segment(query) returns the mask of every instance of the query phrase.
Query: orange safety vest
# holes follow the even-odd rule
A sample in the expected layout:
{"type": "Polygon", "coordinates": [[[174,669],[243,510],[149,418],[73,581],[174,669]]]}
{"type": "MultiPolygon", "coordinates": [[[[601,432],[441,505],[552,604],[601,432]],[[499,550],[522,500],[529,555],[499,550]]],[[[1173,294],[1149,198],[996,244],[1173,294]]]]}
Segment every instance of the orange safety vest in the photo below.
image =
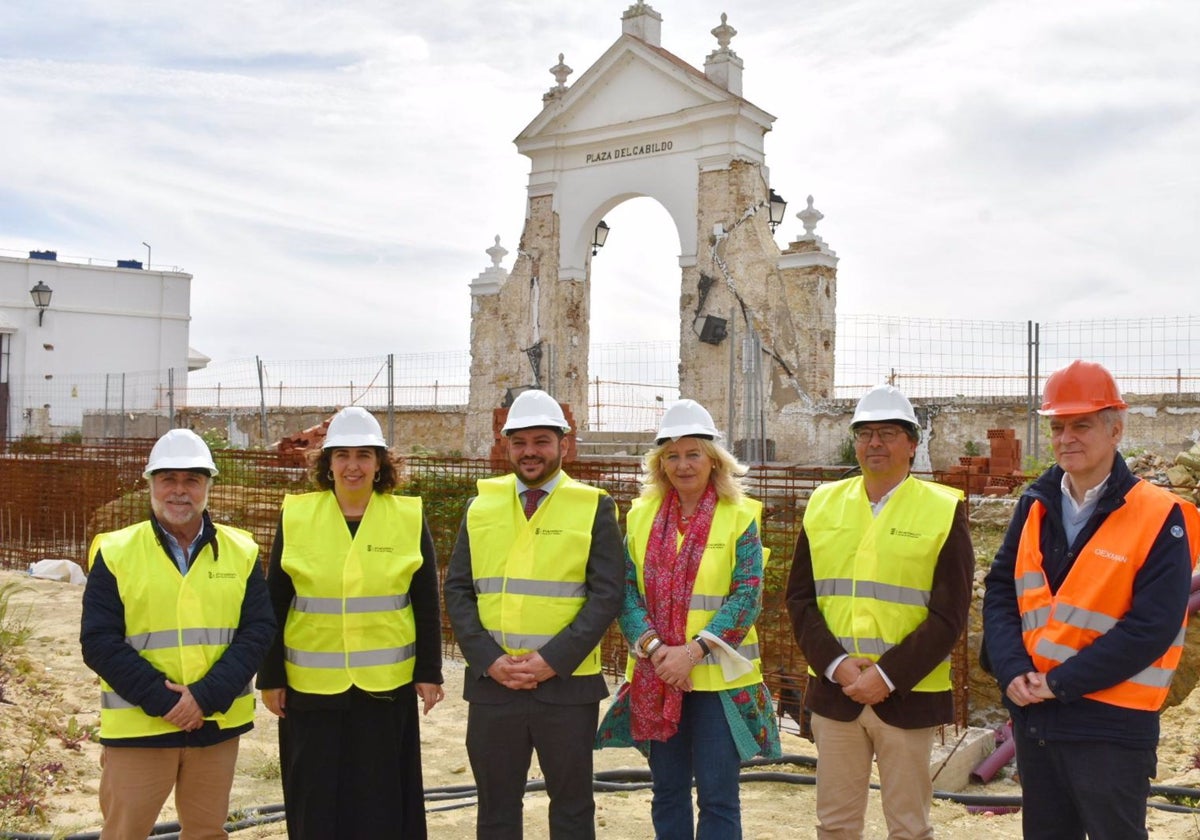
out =
{"type": "MultiPolygon", "coordinates": [[[[1172,508],[1182,500],[1168,492],[1139,479],[1125,497],[1125,504],[1109,514],[1082,550],[1058,591],[1052,595],[1043,568],[1039,533],[1047,509],[1041,501],[1034,501],[1022,530],[1014,572],[1025,647],[1039,671],[1045,673],[1081,651],[1114,626],[1130,610],[1135,579],[1172,508]]],[[[1185,616],[1180,630],[1170,647],[1144,670],[1115,685],[1084,695],[1091,699],[1125,708],[1156,711],[1165,701],[1173,674],[1180,660],[1187,621],[1185,616]]],[[[1200,516],[1189,516],[1185,509],[1191,563],[1194,568],[1200,544],[1200,516]]]]}

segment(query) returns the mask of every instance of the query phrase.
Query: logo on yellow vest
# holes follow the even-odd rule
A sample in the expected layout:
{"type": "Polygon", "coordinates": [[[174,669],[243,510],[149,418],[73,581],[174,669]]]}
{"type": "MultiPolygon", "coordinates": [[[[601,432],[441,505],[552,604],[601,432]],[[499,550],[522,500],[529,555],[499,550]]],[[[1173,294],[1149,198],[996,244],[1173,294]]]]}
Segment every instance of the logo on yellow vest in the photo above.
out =
{"type": "Polygon", "coordinates": [[[238,574],[233,572],[209,571],[208,574],[209,579],[238,579],[238,574]]]}
{"type": "Polygon", "coordinates": [[[535,535],[542,536],[557,536],[562,535],[563,531],[562,529],[553,529],[538,527],[535,530],[535,535]]]}
{"type": "Polygon", "coordinates": [[[890,528],[890,535],[898,537],[909,538],[914,538],[919,539],[923,535],[919,533],[896,528],[890,528]]]}
{"type": "Polygon", "coordinates": [[[394,553],[394,547],[392,546],[367,544],[366,549],[368,553],[374,552],[379,553],[394,553]]]}

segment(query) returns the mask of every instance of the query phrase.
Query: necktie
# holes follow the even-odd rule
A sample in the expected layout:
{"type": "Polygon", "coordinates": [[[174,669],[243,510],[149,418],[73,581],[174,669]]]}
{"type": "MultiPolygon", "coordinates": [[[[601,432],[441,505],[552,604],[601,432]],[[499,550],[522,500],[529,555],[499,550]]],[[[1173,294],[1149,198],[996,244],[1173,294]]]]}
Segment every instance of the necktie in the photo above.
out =
{"type": "Polygon", "coordinates": [[[524,508],[524,513],[527,519],[531,518],[537,509],[539,500],[547,493],[545,491],[535,488],[530,488],[525,491],[524,508]]]}

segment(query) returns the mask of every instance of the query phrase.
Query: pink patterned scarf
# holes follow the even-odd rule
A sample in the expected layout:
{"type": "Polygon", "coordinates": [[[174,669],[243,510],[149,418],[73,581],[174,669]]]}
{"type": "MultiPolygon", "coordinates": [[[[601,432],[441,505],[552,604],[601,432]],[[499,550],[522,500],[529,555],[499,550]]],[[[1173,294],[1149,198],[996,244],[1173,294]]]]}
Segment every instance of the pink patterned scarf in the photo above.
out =
{"type": "MultiPolygon", "coordinates": [[[[677,535],[680,521],[680,505],[677,491],[673,488],[666,494],[653,522],[646,547],[643,574],[649,621],[666,645],[675,646],[687,643],[687,618],[695,579],[707,543],[717,499],[715,488],[709,484],[685,530],[682,545],[678,545],[677,535]]],[[[639,657],[636,661],[631,689],[631,726],[633,739],[665,741],[675,734],[681,717],[682,691],[663,682],[657,675],[649,659],[639,657]]]]}

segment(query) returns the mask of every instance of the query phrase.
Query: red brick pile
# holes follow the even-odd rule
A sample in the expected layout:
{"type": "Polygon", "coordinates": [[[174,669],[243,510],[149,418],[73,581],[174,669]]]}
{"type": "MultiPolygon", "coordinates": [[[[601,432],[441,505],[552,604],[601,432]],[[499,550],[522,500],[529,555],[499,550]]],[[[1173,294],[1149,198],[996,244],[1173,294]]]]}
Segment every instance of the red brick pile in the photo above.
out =
{"type": "Polygon", "coordinates": [[[1021,441],[1015,438],[1015,429],[988,429],[987,434],[990,450],[990,456],[961,456],[958,465],[952,466],[947,474],[943,476],[944,483],[975,495],[1005,496],[1024,482],[1025,476],[1021,469],[1021,441]]]}
{"type": "Polygon", "coordinates": [[[307,458],[307,452],[311,449],[320,448],[325,438],[328,426],[332,416],[321,423],[294,434],[285,436],[278,441],[275,448],[282,455],[281,460],[287,466],[306,467],[308,463],[307,458]]]}

